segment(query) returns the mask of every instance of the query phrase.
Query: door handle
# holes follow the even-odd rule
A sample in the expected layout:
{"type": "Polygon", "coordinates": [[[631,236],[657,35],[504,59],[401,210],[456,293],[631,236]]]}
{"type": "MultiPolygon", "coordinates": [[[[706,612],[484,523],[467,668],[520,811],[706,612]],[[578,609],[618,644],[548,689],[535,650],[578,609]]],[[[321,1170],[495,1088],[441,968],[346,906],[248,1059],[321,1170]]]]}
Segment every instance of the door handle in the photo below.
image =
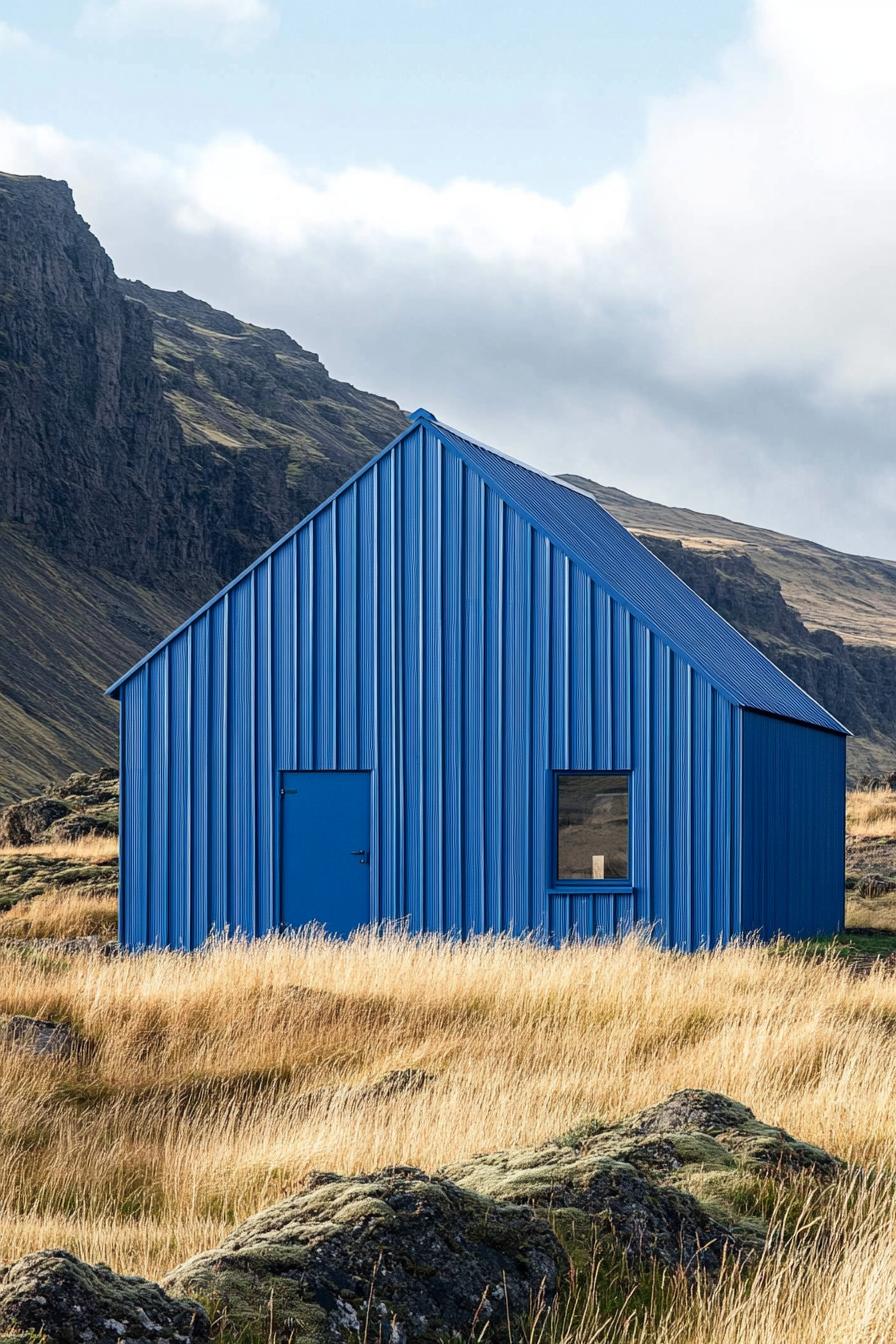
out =
{"type": "Polygon", "coordinates": [[[369,864],[369,851],[364,849],[359,849],[351,852],[353,856],[359,856],[361,865],[369,864]]]}

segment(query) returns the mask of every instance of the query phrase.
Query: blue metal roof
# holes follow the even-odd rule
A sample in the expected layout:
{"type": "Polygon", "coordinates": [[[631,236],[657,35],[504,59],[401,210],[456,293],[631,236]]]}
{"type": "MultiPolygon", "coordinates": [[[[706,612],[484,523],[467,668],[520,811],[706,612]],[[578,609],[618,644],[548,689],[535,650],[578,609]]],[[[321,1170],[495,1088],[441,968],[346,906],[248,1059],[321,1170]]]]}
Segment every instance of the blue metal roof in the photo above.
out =
{"type": "Polygon", "coordinates": [[[435,430],[513,506],[579,563],[618,600],[649,625],[733,701],[747,708],[847,735],[847,729],[759,651],[587,493],[514,460],[433,419],[435,430]]]}
{"type": "MultiPolygon", "coordinates": [[[[436,420],[428,410],[414,411],[411,424],[334,494],[339,495],[423,423],[487,481],[513,508],[590,573],[591,577],[662,637],[733,702],[744,707],[840,733],[849,732],[733,628],[604,509],[589,494],[511,459],[436,420]]],[[[112,696],[136,671],[308,523],[329,501],[322,504],[109,687],[106,693],[112,696]]]]}

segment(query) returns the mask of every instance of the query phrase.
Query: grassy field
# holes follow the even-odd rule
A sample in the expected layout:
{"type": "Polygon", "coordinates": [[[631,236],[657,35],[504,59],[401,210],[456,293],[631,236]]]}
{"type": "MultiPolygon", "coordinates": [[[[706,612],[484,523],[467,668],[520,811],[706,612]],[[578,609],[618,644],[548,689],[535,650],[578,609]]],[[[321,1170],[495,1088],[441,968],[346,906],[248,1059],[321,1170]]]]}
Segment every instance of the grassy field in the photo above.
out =
{"type": "Polygon", "coordinates": [[[874,929],[893,936],[896,948],[896,793],[889,790],[853,791],[847,795],[847,870],[851,873],[847,893],[847,927],[853,929],[874,929]]]}
{"type": "MultiPolygon", "coordinates": [[[[554,952],[508,939],[455,944],[390,937],[338,943],[312,937],[215,947],[196,957],[156,953],[138,958],[63,957],[0,946],[0,1011],[64,1020],[84,1039],[81,1055],[65,1062],[7,1049],[0,1074],[0,1260],[7,1262],[30,1249],[61,1244],[86,1258],[154,1276],[221,1238],[236,1220],[285,1195],[313,1168],[352,1172],[405,1162],[429,1168],[482,1151],[533,1142],[564,1132],[588,1115],[617,1118],[687,1085],[721,1090],[748,1103],[760,1116],[871,1170],[895,1171],[896,977],[883,966],[859,977],[837,958],[808,959],[799,951],[745,947],[695,956],[667,954],[633,940],[617,946],[570,946],[554,952]],[[383,1099],[362,1090],[386,1072],[411,1066],[425,1069],[434,1080],[421,1090],[383,1099]]],[[[630,1323],[636,1338],[697,1341],[885,1339],[896,1326],[896,1209],[888,1175],[858,1192],[847,1187],[824,1211],[825,1233],[811,1254],[770,1256],[750,1290],[733,1276],[703,1295],[676,1290],[653,1312],[630,1323]]],[[[577,1337],[599,1339],[605,1325],[586,1314],[569,1327],[577,1337]]],[[[546,1328],[564,1335],[561,1313],[546,1328]]]]}
{"type": "MultiPolygon", "coordinates": [[[[162,952],[129,959],[64,953],[27,940],[110,933],[115,915],[110,891],[89,881],[46,890],[0,915],[0,1012],[65,1021],[82,1042],[72,1059],[51,1059],[0,1045],[0,1262],[46,1246],[66,1246],[84,1258],[156,1278],[195,1251],[216,1245],[236,1221],[291,1192],[312,1168],[354,1172],[405,1162],[431,1169],[485,1150],[533,1143],[568,1130],[590,1115],[613,1121],[682,1087],[706,1087],[745,1101],[758,1115],[862,1167],[805,1216],[813,1231],[796,1249],[771,1250],[748,1283],[731,1271],[714,1287],[669,1283],[654,1302],[607,1315],[597,1273],[531,1331],[552,1343],[793,1344],[888,1340],[896,1335],[896,1051],[896,973],[890,961],[872,959],[895,945],[888,933],[848,934],[863,962],[858,966],[833,949],[744,946],[692,956],[664,953],[642,942],[545,948],[503,938],[459,944],[388,936],[341,943],[310,936],[214,946],[192,958],[162,952]],[[419,1090],[379,1097],[368,1085],[395,1069],[424,1069],[432,1080],[419,1090]]],[[[875,840],[896,830],[896,796],[852,797],[850,834],[875,840]]],[[[115,847],[98,839],[33,853],[49,863],[103,866],[115,847]]]]}
{"type": "Polygon", "coordinates": [[[853,790],[847,794],[847,834],[858,838],[875,837],[893,838],[896,834],[896,793],[890,790],[853,790]]]}
{"type": "Polygon", "coordinates": [[[110,939],[117,935],[117,866],[111,862],[117,858],[117,839],[90,835],[70,842],[38,845],[22,848],[0,848],[0,897],[9,907],[0,911],[0,942],[11,939],[62,938],[93,936],[110,939]]]}

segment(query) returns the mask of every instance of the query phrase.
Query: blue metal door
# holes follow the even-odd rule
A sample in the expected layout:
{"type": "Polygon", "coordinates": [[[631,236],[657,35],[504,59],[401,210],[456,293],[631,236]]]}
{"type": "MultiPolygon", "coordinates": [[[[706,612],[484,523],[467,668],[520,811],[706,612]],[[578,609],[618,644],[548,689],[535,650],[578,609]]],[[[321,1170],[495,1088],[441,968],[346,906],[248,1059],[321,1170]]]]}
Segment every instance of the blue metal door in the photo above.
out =
{"type": "Polygon", "coordinates": [[[357,927],[370,923],[370,774],[359,772],[324,771],[320,772],[287,772],[282,777],[281,806],[281,919],[283,926],[296,927],[312,922],[323,924],[328,932],[344,937],[357,927]]]}

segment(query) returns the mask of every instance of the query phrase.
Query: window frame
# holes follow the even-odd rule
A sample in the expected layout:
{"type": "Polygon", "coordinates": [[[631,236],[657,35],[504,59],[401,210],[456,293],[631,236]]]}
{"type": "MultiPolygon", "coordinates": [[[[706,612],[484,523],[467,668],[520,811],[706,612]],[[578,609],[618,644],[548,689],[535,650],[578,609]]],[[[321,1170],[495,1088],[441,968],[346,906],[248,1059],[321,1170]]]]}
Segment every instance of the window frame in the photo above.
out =
{"type": "Polygon", "coordinates": [[[551,772],[550,807],[551,837],[549,846],[550,864],[550,890],[554,892],[633,892],[632,869],[633,851],[632,798],[632,771],[628,769],[556,769],[551,772]],[[560,878],[559,871],[559,791],[561,778],[570,776],[611,776],[626,780],[627,810],[627,877],[583,878],[560,878]]]}

